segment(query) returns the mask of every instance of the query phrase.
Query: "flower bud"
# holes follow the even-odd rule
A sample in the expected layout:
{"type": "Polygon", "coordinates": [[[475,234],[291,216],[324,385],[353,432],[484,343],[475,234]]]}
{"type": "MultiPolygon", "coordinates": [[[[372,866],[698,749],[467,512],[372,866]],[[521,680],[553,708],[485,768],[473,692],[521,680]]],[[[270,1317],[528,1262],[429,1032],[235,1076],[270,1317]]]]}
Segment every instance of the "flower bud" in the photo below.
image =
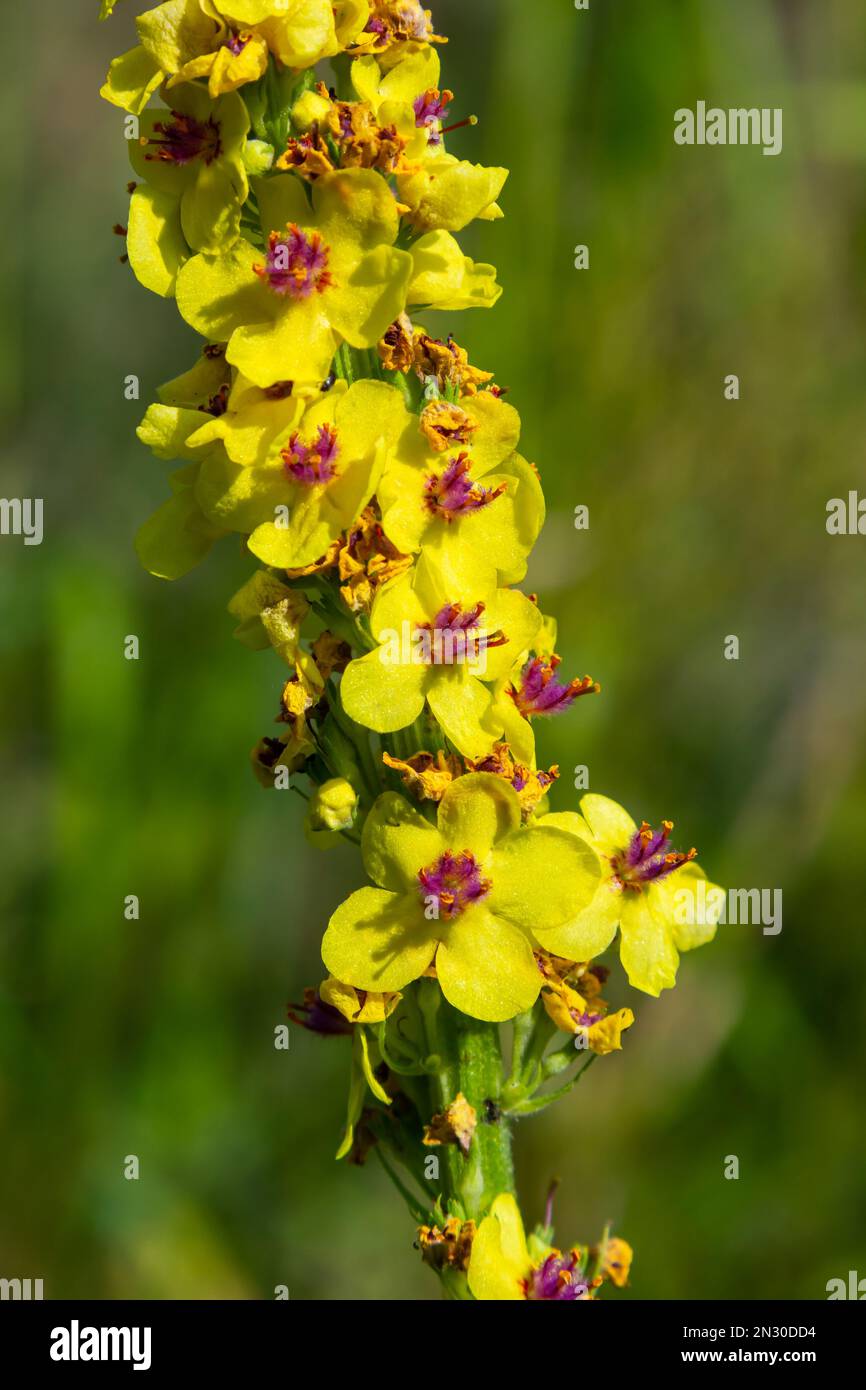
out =
{"type": "Polygon", "coordinates": [[[308,90],[295,102],[291,110],[291,119],[294,129],[304,133],[308,132],[315,123],[326,121],[331,108],[331,102],[314,90],[308,90]]]}
{"type": "Polygon", "coordinates": [[[250,175],[257,176],[268,172],[272,167],[274,159],[274,149],[268,142],[258,139],[248,139],[245,144],[243,152],[243,160],[246,170],[250,175]]]}
{"type": "Polygon", "coordinates": [[[358,797],[352,784],[344,778],[335,778],[326,782],[316,789],[310,801],[305,826],[307,837],[314,844],[326,845],[334,841],[339,832],[350,829],[354,822],[357,809],[358,797]]]}

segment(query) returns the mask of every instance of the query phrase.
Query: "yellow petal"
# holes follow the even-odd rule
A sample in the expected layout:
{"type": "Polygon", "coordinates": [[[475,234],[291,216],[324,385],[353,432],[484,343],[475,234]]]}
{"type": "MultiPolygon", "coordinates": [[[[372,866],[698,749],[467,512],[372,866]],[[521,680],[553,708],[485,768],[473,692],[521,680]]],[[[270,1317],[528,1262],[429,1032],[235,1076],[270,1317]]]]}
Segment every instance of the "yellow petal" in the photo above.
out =
{"type": "Polygon", "coordinates": [[[501,732],[501,725],[496,717],[492,695],[482,682],[469,674],[466,667],[441,667],[432,667],[426,696],[431,710],[447,737],[464,757],[475,759],[483,757],[490,753],[501,732]]]}
{"type": "Polygon", "coordinates": [[[481,903],[468,909],[443,927],[441,923],[442,939],[436,957],[436,969],[442,992],[451,1005],[464,1013],[484,1021],[499,1022],[510,1019],[532,1007],[538,995],[542,981],[531,946],[523,933],[481,903]]]}
{"type": "Polygon", "coordinates": [[[512,833],[521,825],[521,810],[518,796],[511,786],[501,778],[489,773],[472,773],[456,779],[449,786],[439,806],[438,825],[444,841],[456,851],[470,851],[477,858],[485,858],[496,843],[512,833]]]}
{"type": "Polygon", "coordinates": [[[521,1282],[530,1276],[531,1265],[518,1205],[511,1194],[501,1194],[495,1200],[487,1217],[482,1221],[474,1238],[468,1272],[469,1289],[478,1301],[517,1301],[525,1297],[521,1282]]]}
{"type": "Polygon", "coordinates": [[[381,660],[387,649],[383,647],[349,663],[341,681],[341,696],[345,710],[356,722],[379,733],[390,733],[412,724],[423,711],[427,678],[427,668],[381,660]]]}
{"type": "Polygon", "coordinates": [[[491,909],[537,937],[564,925],[592,901],[601,878],[601,865],[597,855],[587,843],[559,829],[536,826],[519,830],[494,846],[489,867],[494,886],[489,900],[491,909]]]}
{"type": "MultiPolygon", "coordinates": [[[[178,310],[187,323],[203,336],[213,341],[226,341],[239,326],[273,318],[276,310],[267,291],[253,271],[253,265],[262,261],[262,255],[247,241],[240,239],[226,254],[217,256],[198,254],[187,261],[178,277],[177,292],[178,310]]],[[[271,381],[279,379],[276,372],[271,381]]]]}
{"type": "Polygon", "coordinates": [[[417,875],[421,869],[435,862],[446,847],[440,832],[402,796],[388,791],[377,799],[365,822],[362,839],[362,852],[366,871],[375,884],[394,893],[415,893],[421,899],[417,875]]]}
{"type": "Polygon", "coordinates": [[[322,959],[332,975],[359,988],[381,992],[398,991],[423,974],[433,959],[437,942],[431,930],[436,924],[425,922],[422,905],[418,896],[400,897],[379,889],[366,887],[352,894],[332,915],[322,943],[322,959]]]}
{"type": "Polygon", "coordinates": [[[590,828],[592,836],[603,848],[603,852],[612,854],[625,849],[637,830],[637,826],[628,813],[612,799],[596,794],[588,794],[581,799],[581,811],[590,828]]]}
{"type": "Polygon", "coordinates": [[[190,254],[181,229],[180,200],[170,194],[162,193],[146,186],[139,186],[132,195],[128,221],[127,250],[130,264],[139,282],[146,288],[163,297],[175,295],[178,275],[190,254]]]}
{"type": "Polygon", "coordinates": [[[138,46],[112,61],[105,83],[100,90],[100,95],[109,102],[133,114],[140,115],[148,103],[152,94],[158,89],[163,77],[161,70],[144,48],[138,46]]]}
{"type": "Polygon", "coordinates": [[[650,894],[641,893],[623,903],[620,927],[621,933],[621,960],[630,983],[636,988],[656,997],[666,988],[675,986],[679,958],[670,928],[652,910],[650,894]]]}

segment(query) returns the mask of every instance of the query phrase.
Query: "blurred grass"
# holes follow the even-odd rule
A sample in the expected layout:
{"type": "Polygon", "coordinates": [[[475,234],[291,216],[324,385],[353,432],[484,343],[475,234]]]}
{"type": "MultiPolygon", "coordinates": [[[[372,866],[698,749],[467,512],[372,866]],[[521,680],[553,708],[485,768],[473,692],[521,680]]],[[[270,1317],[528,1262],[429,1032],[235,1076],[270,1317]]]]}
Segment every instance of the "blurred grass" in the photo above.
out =
{"type": "MultiPolygon", "coordinates": [[[[442,320],[514,394],[551,511],[529,581],[559,620],[565,665],[601,679],[604,693],[544,730],[541,754],[564,769],[555,805],[576,805],[569,769],[587,763],[592,784],[652,821],[668,815],[719,883],[784,888],[785,928],[778,938],[735,926],[683,964],[677,989],[656,1001],[613,988],[639,1015],[622,1054],[595,1068],[570,1101],[519,1129],[517,1162],[528,1216],[539,1215],[549,1177],[560,1175],[559,1235],[591,1239],[609,1217],[637,1249],[632,1297],[822,1297],[826,1279],[866,1265],[863,1182],[864,939],[859,902],[866,821],[863,557],[858,539],[826,537],[825,502],[861,485],[862,467],[866,227],[865,16],[844,0],[620,3],[577,14],[566,0],[442,2],[435,6],[457,118],[475,110],[482,124],[453,138],[457,153],[511,167],[503,222],[473,228],[467,249],[498,264],[506,293],[495,313],[442,320]],[[785,153],[673,146],[672,111],[698,101],[784,107],[785,153]],[[574,244],[590,245],[591,270],[572,270],[574,244]],[[741,377],[740,402],[722,399],[727,372],[741,377]],[[590,531],[572,529],[577,504],[590,506],[590,531]],[[727,1154],[740,1156],[740,1181],[722,1179],[727,1154]],[[721,656],[728,633],[741,640],[739,663],[721,656]]],[[[263,794],[248,772],[247,751],[273,720],[279,665],[235,646],[224,605],[246,568],[230,544],[181,585],[160,585],[138,571],[130,543],[140,521],[164,494],[164,470],[134,441],[134,427],[156,385],[189,364],[195,338],[117,262],[127,174],[120,116],[95,97],[110,55],[128,45],[129,14],[97,27],[94,3],[46,0],[7,17],[7,44],[26,57],[2,82],[4,186],[8,196],[0,322],[0,410],[5,442],[5,494],[45,497],[45,545],[0,544],[4,816],[0,1036],[0,1273],[44,1278],[49,1297],[270,1296],[278,1283],[298,1298],[430,1298],[435,1291],[411,1249],[412,1230],[375,1164],[360,1172],[330,1162],[340,1131],[348,1060],[343,1047],[294,1032],[288,1054],[272,1047],[287,1001],[319,978],[318,941],[329,910],[359,879],[351,851],[315,859],[301,841],[299,804],[263,794]],[[125,374],[141,376],[142,402],[123,400],[125,374]],[[140,636],[141,660],[122,660],[125,634],[140,636]],[[123,1181],[124,1156],[140,1156],[141,1181],[123,1181]],[[123,920],[126,894],[141,895],[141,920],[123,920]]]]}

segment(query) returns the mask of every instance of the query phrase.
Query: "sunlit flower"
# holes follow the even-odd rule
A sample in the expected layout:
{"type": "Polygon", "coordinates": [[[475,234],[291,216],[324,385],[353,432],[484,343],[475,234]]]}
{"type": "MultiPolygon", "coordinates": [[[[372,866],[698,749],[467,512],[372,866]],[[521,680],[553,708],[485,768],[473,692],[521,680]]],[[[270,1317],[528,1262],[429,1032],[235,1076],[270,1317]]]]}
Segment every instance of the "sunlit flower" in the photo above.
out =
{"type": "Polygon", "coordinates": [[[518,796],[500,780],[485,774],[470,774],[453,782],[440,803],[436,827],[395,792],[381,796],[365,822],[362,849],[366,870],[376,886],[355,891],[332,916],[321,949],[330,973],[365,989],[397,991],[426,972],[434,961],[441,990],[452,1005],[475,1017],[494,1021],[506,1019],[532,1006],[542,982],[530,944],[530,934],[567,916],[575,896],[587,902],[594,892],[599,868],[593,853],[575,838],[545,827],[522,828],[518,796]]]}
{"type": "Polygon", "coordinates": [[[137,174],[155,190],[179,201],[181,229],[187,244],[196,251],[216,251],[231,244],[239,234],[241,207],[248,195],[248,180],[242,157],[250,120],[242,100],[234,93],[213,100],[198,86],[186,85],[170,93],[170,108],[149,110],[140,117],[140,138],[129,142],[130,159],[137,174]]]}
{"type": "Polygon", "coordinates": [[[346,390],[334,389],[310,405],[282,435],[278,436],[263,461],[240,465],[219,452],[211,454],[203,465],[197,491],[200,503],[215,525],[249,535],[249,550],[266,563],[285,569],[313,564],[360,517],[377,484],[390,439],[394,436],[402,405],[399,393],[384,383],[362,380],[346,390]]]}
{"type": "Polygon", "coordinates": [[[374,171],[353,169],[324,176],[314,183],[310,207],[301,181],[289,173],[255,181],[265,248],[264,254],[243,238],[224,256],[196,255],[184,265],[176,280],[179,312],[203,337],[228,343],[226,359],[256,385],[265,387],[282,380],[319,384],[328,374],[333,356],[342,339],[357,348],[372,347],[403,308],[412,266],[411,256],[393,246],[398,230],[397,206],[384,180],[374,171]]]}
{"type": "Polygon", "coordinates": [[[639,828],[624,809],[606,797],[590,794],[581,799],[581,815],[571,812],[555,813],[541,818],[539,824],[558,827],[584,839],[597,851],[603,866],[603,877],[592,903],[574,914],[569,924],[552,932],[539,932],[538,939],[546,949],[573,960],[586,960],[600,955],[610,945],[619,926],[621,960],[632,985],[654,996],[675,985],[680,953],[706,943],[714,937],[721,908],[717,901],[724,896],[706,884],[706,910],[702,910],[696,896],[697,884],[706,877],[695,861],[696,850],[674,851],[671,841],[672,822],[665,822],[655,831],[644,821],[639,828]],[[696,899],[691,925],[683,922],[676,895],[685,893],[696,899]]]}
{"type": "Polygon", "coordinates": [[[593,1285],[585,1276],[579,1251],[573,1250],[566,1255],[532,1238],[533,1250],[530,1254],[520,1212],[514,1197],[508,1192],[496,1197],[488,1214],[480,1224],[474,1238],[468,1269],[468,1283],[473,1296],[480,1301],[586,1301],[594,1298],[593,1285]]]}
{"type": "MultiPolygon", "coordinates": [[[[494,558],[503,581],[518,582],[526,573],[526,560],[544,521],[544,498],[535,472],[514,450],[520,435],[520,418],[514,409],[487,391],[458,403],[434,400],[417,416],[405,413],[404,425],[377,491],[384,530],[399,549],[409,554],[431,546],[444,555],[463,550],[494,558]]],[[[521,649],[511,646],[512,661],[521,649]]]]}
{"type": "Polygon", "coordinates": [[[354,720],[383,734],[411,725],[427,705],[451,741],[465,757],[480,757],[490,751],[502,732],[487,683],[498,680],[511,661],[510,653],[530,645],[541,622],[537,608],[520,591],[498,588],[488,563],[468,548],[442,554],[426,549],[415,568],[380,591],[374,603],[369,626],[378,648],[349,664],[340,688],[344,707],[354,720]]]}

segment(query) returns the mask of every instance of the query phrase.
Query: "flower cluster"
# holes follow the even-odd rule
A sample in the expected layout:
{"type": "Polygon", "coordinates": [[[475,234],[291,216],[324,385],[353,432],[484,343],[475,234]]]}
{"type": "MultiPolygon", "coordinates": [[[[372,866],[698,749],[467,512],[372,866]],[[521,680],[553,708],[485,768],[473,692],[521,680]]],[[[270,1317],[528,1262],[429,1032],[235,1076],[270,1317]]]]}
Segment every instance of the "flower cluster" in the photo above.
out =
{"type": "Polygon", "coordinates": [[[125,256],[142,286],[170,300],[203,342],[196,362],[161,388],[137,430],[141,441],[173,464],[169,497],[139,532],[136,549],[151,574],[176,580],[233,532],[253,567],[229,606],[242,643],[276,652],[286,666],[274,734],[255,745],[252,765],[263,786],[292,788],[307,799],[306,835],[310,845],[358,844],[367,881],[333,911],[321,947],[328,978],[292,1010],[294,1021],[323,1035],[352,1037],[349,1119],[340,1153],[360,1162],[374,1148],[417,1217],[420,1250],[452,1297],[589,1300],[604,1279],[625,1283],[631,1253],[621,1240],[564,1255],[553,1246],[549,1219],[527,1240],[513,1193],[509,1127],[569,1089],[595,1057],[616,1051],[635,1017],[627,1006],[610,1013],[600,993],[611,971],[595,960],[618,940],[628,983],[652,996],[675,983],[679,954],[711,938],[716,925],[677,907],[697,889],[696,852],[673,849],[669,821],[656,830],[600,795],[585,796],[579,813],[548,808],[558,769],[537,766],[534,726],[600,689],[590,677],[562,678],[555,624],[520,586],[545,516],[539,471],[520,452],[521,419],[490,372],[477,368],[454,338],[437,338],[423,325],[428,313],[492,307],[500,296],[494,267],[467,258],[455,235],[476,219],[496,220],[507,171],[461,159],[448,148],[452,131],[475,123],[439,78],[443,37],[416,0],[169,0],[137,16],[138,46],[113,61],[101,94],[125,111],[132,173],[125,256]],[[441,1149],[431,1186],[429,1148],[441,1149]],[[507,1049],[498,1026],[514,1019],[507,1049]]]}

